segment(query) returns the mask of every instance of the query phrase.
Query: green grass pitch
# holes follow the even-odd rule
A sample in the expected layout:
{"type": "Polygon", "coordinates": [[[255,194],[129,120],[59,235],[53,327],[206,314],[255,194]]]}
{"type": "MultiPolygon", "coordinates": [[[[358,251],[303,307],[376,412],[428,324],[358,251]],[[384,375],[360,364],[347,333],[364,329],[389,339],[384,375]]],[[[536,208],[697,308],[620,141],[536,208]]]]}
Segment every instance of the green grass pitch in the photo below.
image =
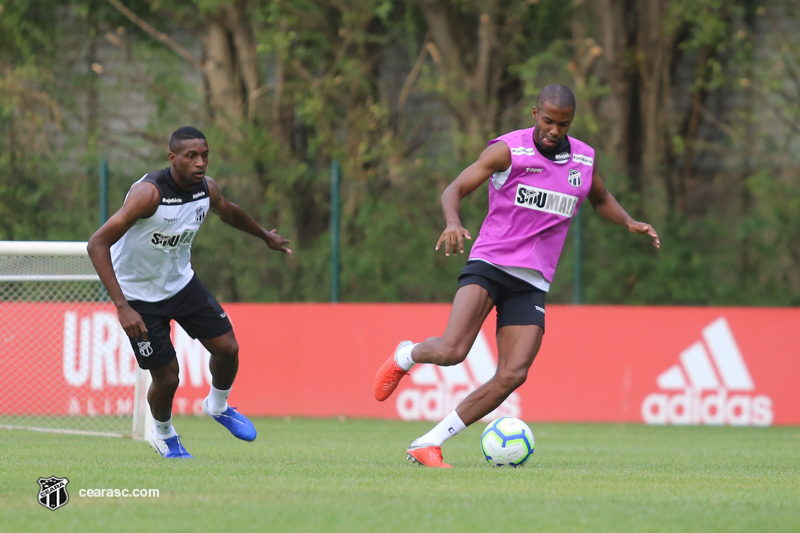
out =
{"type": "Polygon", "coordinates": [[[259,437],[254,443],[239,442],[209,418],[180,418],[174,423],[195,461],[165,461],[141,441],[0,430],[0,531],[237,532],[241,531],[338,532],[605,531],[800,532],[800,428],[662,427],[604,424],[530,424],[536,438],[536,452],[526,466],[517,470],[491,467],[483,460],[479,440],[485,424],[477,424],[444,445],[444,458],[454,469],[425,469],[405,460],[405,447],[433,424],[366,420],[256,418],[259,437]],[[38,504],[38,477],[68,477],[69,503],[54,512],[38,504]],[[78,496],[81,488],[159,488],[159,498],[91,498],[78,496]]]}

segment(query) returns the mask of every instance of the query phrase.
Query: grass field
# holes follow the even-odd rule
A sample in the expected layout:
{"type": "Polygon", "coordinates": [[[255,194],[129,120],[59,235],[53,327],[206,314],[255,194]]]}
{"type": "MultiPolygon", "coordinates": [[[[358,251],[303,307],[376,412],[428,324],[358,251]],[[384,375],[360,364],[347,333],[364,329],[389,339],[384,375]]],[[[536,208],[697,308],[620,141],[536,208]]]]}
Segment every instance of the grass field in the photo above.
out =
{"type": "Polygon", "coordinates": [[[444,445],[445,459],[455,467],[451,470],[426,469],[406,462],[404,449],[432,424],[367,420],[255,419],[259,437],[254,443],[239,442],[209,419],[181,418],[175,424],[187,449],[197,458],[191,461],[164,461],[145,444],[128,440],[0,430],[0,531],[210,531],[223,532],[256,531],[329,532],[348,531],[457,532],[522,531],[723,531],[800,532],[800,428],[660,427],[596,424],[530,424],[536,437],[536,454],[523,469],[500,469],[488,466],[480,453],[479,438],[483,425],[476,425],[444,445]],[[69,503],[53,512],[37,503],[38,477],[68,477],[69,503]],[[161,492],[158,498],[80,498],[80,488],[156,488],[161,492]]]}

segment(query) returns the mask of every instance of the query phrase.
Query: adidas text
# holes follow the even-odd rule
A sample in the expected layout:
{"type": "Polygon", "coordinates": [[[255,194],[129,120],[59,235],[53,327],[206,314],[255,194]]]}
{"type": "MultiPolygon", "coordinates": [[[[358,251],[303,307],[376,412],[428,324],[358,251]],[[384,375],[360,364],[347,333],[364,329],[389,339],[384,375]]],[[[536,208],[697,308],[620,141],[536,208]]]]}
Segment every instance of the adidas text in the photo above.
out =
{"type": "Polygon", "coordinates": [[[696,342],[681,352],[679,356],[680,362],[664,371],[656,380],[659,388],[666,392],[654,392],[645,397],[641,406],[641,415],[647,424],[704,425],[770,426],[774,418],[772,399],[765,395],[752,395],[755,385],[725,317],[721,317],[702,329],[702,340],[696,342]]]}
{"type": "Polygon", "coordinates": [[[703,391],[691,390],[672,395],[654,393],[647,396],[642,405],[642,416],[647,424],[658,425],[670,424],[677,425],[699,425],[770,426],[773,419],[772,402],[770,398],[763,395],[751,396],[743,394],[730,394],[725,389],[703,395],[703,391]]]}

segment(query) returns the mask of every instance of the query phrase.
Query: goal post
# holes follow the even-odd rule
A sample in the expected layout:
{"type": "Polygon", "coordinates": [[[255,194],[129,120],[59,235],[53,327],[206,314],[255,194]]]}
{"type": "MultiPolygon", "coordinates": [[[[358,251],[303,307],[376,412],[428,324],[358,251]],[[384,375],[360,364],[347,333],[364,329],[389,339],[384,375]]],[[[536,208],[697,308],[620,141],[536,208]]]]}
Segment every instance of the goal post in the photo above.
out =
{"type": "Polygon", "coordinates": [[[86,242],[0,241],[0,428],[126,437],[145,439],[151,421],[146,396],[150,375],[140,370],[127,337],[119,324],[116,312],[88,257],[86,242]]]}

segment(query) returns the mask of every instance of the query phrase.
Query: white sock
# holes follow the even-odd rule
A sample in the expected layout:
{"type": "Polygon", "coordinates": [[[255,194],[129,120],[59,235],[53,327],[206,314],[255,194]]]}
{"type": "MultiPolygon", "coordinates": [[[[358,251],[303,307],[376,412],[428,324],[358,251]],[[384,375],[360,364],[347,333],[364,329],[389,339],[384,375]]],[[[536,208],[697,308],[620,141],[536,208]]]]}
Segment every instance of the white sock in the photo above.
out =
{"type": "Polygon", "coordinates": [[[436,446],[441,446],[447,440],[467,428],[455,410],[454,410],[430,431],[415,441],[415,445],[436,446]]]}
{"type": "Polygon", "coordinates": [[[401,347],[395,354],[395,361],[399,367],[406,371],[410,371],[416,363],[412,358],[411,353],[413,349],[418,343],[413,344],[401,347]]]}
{"type": "Polygon", "coordinates": [[[152,431],[153,435],[162,440],[164,440],[173,437],[177,434],[172,424],[172,416],[167,421],[163,422],[153,418],[153,422],[152,431]]]}
{"type": "Polygon", "coordinates": [[[216,415],[221,413],[228,408],[227,399],[231,389],[223,390],[216,389],[213,385],[211,385],[207,400],[207,406],[212,413],[216,415]]]}

